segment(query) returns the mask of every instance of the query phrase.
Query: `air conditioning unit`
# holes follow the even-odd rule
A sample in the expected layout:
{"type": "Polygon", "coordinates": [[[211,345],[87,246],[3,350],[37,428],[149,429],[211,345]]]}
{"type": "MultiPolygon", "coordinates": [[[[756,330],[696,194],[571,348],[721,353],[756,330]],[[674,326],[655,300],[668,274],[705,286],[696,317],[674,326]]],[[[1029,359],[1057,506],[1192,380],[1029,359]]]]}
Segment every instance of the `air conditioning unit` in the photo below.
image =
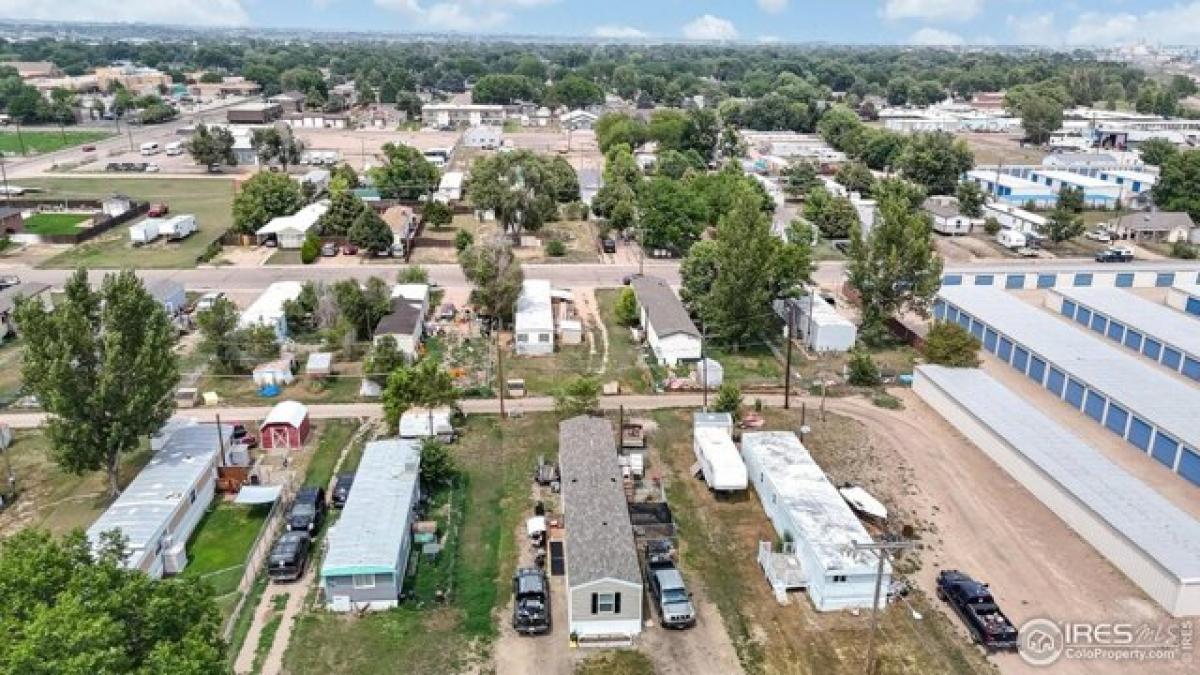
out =
{"type": "Polygon", "coordinates": [[[166,549],[163,560],[164,566],[164,572],[167,576],[181,573],[187,565],[188,561],[185,544],[179,543],[166,549]]]}

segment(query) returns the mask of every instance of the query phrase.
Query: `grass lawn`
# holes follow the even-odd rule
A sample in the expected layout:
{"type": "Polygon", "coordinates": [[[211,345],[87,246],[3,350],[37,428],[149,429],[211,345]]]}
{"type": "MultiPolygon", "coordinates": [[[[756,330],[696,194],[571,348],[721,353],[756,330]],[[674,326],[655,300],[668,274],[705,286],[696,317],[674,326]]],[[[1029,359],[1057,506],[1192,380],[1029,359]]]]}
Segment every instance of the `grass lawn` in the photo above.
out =
{"type": "Polygon", "coordinates": [[[203,178],[191,179],[125,179],[105,177],[73,177],[69,178],[43,178],[23,180],[22,185],[44,188],[48,197],[99,198],[118,192],[140,200],[167,203],[175,214],[190,213],[196,216],[199,227],[197,232],[180,242],[161,241],[135,249],[130,243],[127,226],[118,227],[89,241],[74,247],[46,261],[42,267],[55,268],[75,268],[81,266],[96,268],[188,268],[196,266],[196,258],[231,225],[231,209],[233,193],[231,180],[203,178]]]}
{"type": "Polygon", "coordinates": [[[19,397],[22,384],[21,375],[21,366],[23,349],[18,339],[9,339],[0,343],[0,407],[6,406],[19,397]]]}
{"type": "MultiPolygon", "coordinates": [[[[504,369],[504,379],[524,378],[528,395],[548,395],[569,380],[582,375],[595,375],[593,362],[586,343],[579,345],[559,345],[553,354],[544,356],[517,356],[506,346],[504,369]]],[[[597,365],[600,358],[598,354],[595,358],[597,365]]]]}
{"type": "Polygon", "coordinates": [[[267,265],[298,265],[302,264],[300,252],[298,249],[277,249],[267,260],[267,265]]]}
{"type": "Polygon", "coordinates": [[[759,345],[734,350],[722,347],[710,347],[706,349],[706,356],[722,364],[724,381],[736,383],[740,386],[783,386],[783,365],[771,350],[766,346],[759,345]]]}
{"type": "Polygon", "coordinates": [[[652,661],[644,654],[638,651],[630,650],[615,650],[596,653],[578,664],[575,669],[575,675],[655,675],[655,669],[652,661]]]}
{"type": "Polygon", "coordinates": [[[75,213],[35,213],[25,220],[24,228],[28,233],[47,235],[70,235],[80,232],[79,223],[89,219],[90,215],[75,213]]]}
{"type": "Polygon", "coordinates": [[[309,459],[304,481],[304,485],[311,486],[327,487],[333,474],[333,468],[339,456],[359,426],[356,421],[346,420],[333,420],[319,423],[319,438],[316,448],[309,459]]]}
{"type": "Polygon", "coordinates": [[[24,154],[42,153],[51,152],[65,148],[101,140],[110,137],[112,133],[101,131],[84,131],[76,130],[60,132],[56,131],[23,131],[19,135],[14,131],[8,131],[0,132],[0,151],[7,155],[22,154],[22,142],[24,147],[24,154]]]}
{"type": "Polygon", "coordinates": [[[615,378],[619,380],[623,392],[638,393],[648,393],[651,389],[651,378],[649,369],[643,365],[641,357],[642,347],[634,341],[629,329],[619,324],[616,315],[616,305],[622,290],[597,290],[595,294],[602,320],[606,327],[608,338],[608,365],[603,379],[607,381],[615,378]]]}
{"type": "Polygon", "coordinates": [[[217,596],[222,596],[235,592],[243,572],[243,564],[270,510],[269,505],[243,506],[217,500],[214,506],[204,517],[193,533],[187,547],[188,564],[183,573],[185,577],[204,578],[212,585],[217,596]]]}
{"type": "MultiPolygon", "coordinates": [[[[445,584],[448,598],[444,603],[419,606],[411,601],[394,610],[354,618],[315,611],[298,616],[284,663],[284,671],[297,675],[334,672],[353,672],[359,675],[394,673],[401,663],[406,673],[459,673],[487,659],[490,642],[498,633],[492,614],[505,600],[517,556],[517,529],[531,510],[528,469],[538,454],[555,457],[557,445],[557,419],[551,414],[538,413],[503,421],[496,416],[470,415],[461,440],[450,447],[462,471],[461,525],[452,548],[442,552],[448,568],[432,580],[445,584]]],[[[440,564],[427,569],[443,569],[440,564]]]]}
{"type": "Polygon", "coordinates": [[[357,375],[362,371],[359,363],[338,363],[335,359],[334,368],[337,375],[322,382],[314,382],[301,374],[275,398],[265,398],[260,396],[250,375],[227,376],[205,375],[197,385],[202,392],[216,392],[224,405],[268,405],[276,401],[292,399],[307,403],[348,403],[357,401],[361,380],[357,375]]]}

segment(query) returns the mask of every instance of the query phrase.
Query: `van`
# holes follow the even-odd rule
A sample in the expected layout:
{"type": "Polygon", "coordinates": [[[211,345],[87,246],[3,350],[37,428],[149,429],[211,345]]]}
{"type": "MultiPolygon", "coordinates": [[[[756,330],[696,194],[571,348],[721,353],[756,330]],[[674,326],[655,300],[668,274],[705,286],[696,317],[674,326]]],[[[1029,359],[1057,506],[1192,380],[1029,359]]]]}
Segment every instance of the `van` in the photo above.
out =
{"type": "Polygon", "coordinates": [[[174,141],[166,145],[165,151],[168,156],[177,156],[183,154],[184,151],[182,142],[178,141],[174,141]]]}
{"type": "Polygon", "coordinates": [[[160,148],[158,142],[148,142],[141,144],[140,151],[143,156],[150,156],[158,153],[160,148]]]}

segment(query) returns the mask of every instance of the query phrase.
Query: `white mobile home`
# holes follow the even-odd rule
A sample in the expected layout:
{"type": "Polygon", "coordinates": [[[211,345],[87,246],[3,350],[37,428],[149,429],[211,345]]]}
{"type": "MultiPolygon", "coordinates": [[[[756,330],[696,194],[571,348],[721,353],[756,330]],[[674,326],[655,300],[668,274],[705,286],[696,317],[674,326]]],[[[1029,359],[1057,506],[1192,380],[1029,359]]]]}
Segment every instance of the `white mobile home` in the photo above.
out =
{"type": "Polygon", "coordinates": [[[395,342],[398,349],[410,358],[415,359],[418,355],[418,351],[424,335],[423,315],[420,307],[402,298],[392,299],[390,313],[382,317],[375,327],[374,334],[374,341],[377,345],[383,337],[391,337],[395,342]]]}
{"type": "Polygon", "coordinates": [[[463,172],[452,171],[444,173],[439,183],[438,190],[434,197],[435,200],[445,203],[456,202],[462,200],[462,193],[464,178],[463,172]]]}
{"type": "MultiPolygon", "coordinates": [[[[818,465],[793,433],[786,431],[746,432],[742,438],[743,458],[760,501],[780,538],[792,542],[805,577],[808,594],[817,610],[822,611],[872,607],[878,559],[875,553],[855,550],[852,545],[872,543],[871,537],[818,465]]],[[[890,565],[885,564],[882,588],[888,588],[891,574],[890,565]]]]}
{"type": "Polygon", "coordinates": [[[351,491],[339,518],[329,531],[328,548],[320,572],[320,584],[330,611],[345,612],[396,608],[401,593],[411,546],[411,531],[420,494],[419,483],[420,448],[416,441],[389,439],[367,442],[351,491]]]}
{"type": "Polygon", "coordinates": [[[682,361],[695,361],[701,357],[701,336],[682,303],[662,278],[643,276],[632,279],[631,285],[636,295],[641,326],[645,331],[647,341],[660,364],[673,366],[682,361]]]}
{"type": "Polygon", "coordinates": [[[996,233],[996,240],[1000,245],[1013,250],[1027,246],[1027,240],[1025,234],[1013,229],[1003,228],[996,233]]]}
{"type": "Polygon", "coordinates": [[[1021,233],[1036,232],[1042,232],[1047,222],[1045,217],[1010,204],[994,201],[984,205],[984,218],[994,218],[1004,228],[1012,229],[1021,233]]]}
{"type": "Polygon", "coordinates": [[[527,279],[523,281],[521,293],[517,300],[515,316],[515,350],[518,355],[545,355],[553,353],[555,328],[553,318],[550,281],[545,280],[527,279]]]}
{"type": "Polygon", "coordinates": [[[302,245],[308,234],[316,224],[318,220],[329,208],[329,201],[323,200],[308,205],[291,215],[274,218],[256,232],[257,241],[261,245],[269,240],[274,239],[280,249],[299,249],[302,245]]]}
{"type": "Polygon", "coordinates": [[[88,529],[87,536],[94,547],[100,545],[103,533],[116,530],[125,538],[128,552],[124,562],[125,568],[139,570],[154,578],[181,572],[187,564],[186,545],[193,531],[213,499],[218,459],[222,447],[231,447],[233,428],[229,425],[193,424],[175,426],[159,450],[116,500],[88,529]]]}
{"type": "Polygon", "coordinates": [[[957,200],[952,197],[937,196],[926,199],[922,206],[923,210],[930,215],[935,233],[947,235],[961,235],[970,233],[975,220],[960,212],[957,200]]]}
{"type": "Polygon", "coordinates": [[[694,413],[693,448],[703,476],[710,489],[717,491],[738,491],[746,489],[748,482],[746,467],[730,435],[732,424],[726,426],[720,418],[722,414],[694,413]],[[714,415],[719,419],[712,419],[714,415]]]}
{"type": "Polygon", "coordinates": [[[302,291],[302,283],[294,281],[273,282],[253,303],[242,312],[238,324],[238,329],[261,325],[266,325],[273,329],[280,341],[288,335],[286,318],[283,306],[285,302],[298,298],[302,291]]]}

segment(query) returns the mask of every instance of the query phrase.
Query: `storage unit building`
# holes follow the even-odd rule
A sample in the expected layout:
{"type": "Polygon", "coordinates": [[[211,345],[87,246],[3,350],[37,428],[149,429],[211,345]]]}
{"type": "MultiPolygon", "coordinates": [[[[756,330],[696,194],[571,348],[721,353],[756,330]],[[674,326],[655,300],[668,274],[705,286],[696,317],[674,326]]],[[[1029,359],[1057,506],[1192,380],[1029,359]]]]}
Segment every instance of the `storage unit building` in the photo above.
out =
{"type": "Polygon", "coordinates": [[[261,446],[265,449],[298,449],[304,446],[310,431],[310,422],[307,407],[303,404],[289,399],[275,405],[261,424],[259,429],[261,446]]]}
{"type": "Polygon", "coordinates": [[[737,491],[746,489],[748,480],[746,467],[731,437],[731,427],[720,423],[711,424],[707,413],[695,413],[694,417],[693,440],[693,449],[702,474],[710,489],[717,491],[737,491]]]}
{"type": "MultiPolygon", "coordinates": [[[[1046,186],[1057,193],[1065,187],[1083,189],[1085,204],[1095,207],[1105,207],[1114,205],[1123,192],[1123,187],[1104,180],[1068,171],[1048,169],[1034,169],[1027,174],[1029,180],[1046,186]]],[[[1133,196],[1125,191],[1126,197],[1133,196]]]]}
{"type": "Polygon", "coordinates": [[[1166,303],[1169,306],[1195,316],[1200,316],[1200,284],[1179,284],[1167,290],[1166,303]]]}
{"type": "Polygon", "coordinates": [[[251,305],[244,310],[240,316],[238,324],[239,329],[260,325],[270,326],[281,341],[288,333],[285,313],[283,307],[285,302],[298,298],[302,291],[302,283],[293,281],[273,282],[251,305]]]}
{"type": "Polygon", "coordinates": [[[1125,346],[1168,368],[1200,382],[1200,327],[1195,320],[1168,307],[1118,289],[1078,288],[1058,288],[1047,294],[1045,302],[1046,306],[1106,337],[1114,342],[1125,346]]]}
{"type": "Polygon", "coordinates": [[[521,292],[516,303],[514,328],[515,342],[515,350],[518,355],[544,355],[553,353],[555,328],[553,319],[550,281],[535,279],[527,279],[523,282],[521,292]]]}
{"type": "Polygon", "coordinates": [[[92,546],[99,546],[103,533],[118,529],[126,540],[127,554],[123,565],[128,569],[139,570],[154,578],[181,572],[187,563],[186,544],[211,502],[215,491],[216,469],[221,448],[231,445],[233,430],[232,425],[193,424],[175,426],[156,453],[116,500],[86,531],[92,546]]]}
{"type": "Polygon", "coordinates": [[[852,349],[856,341],[857,329],[853,322],[843,316],[820,295],[812,294],[784,301],[776,301],[776,312],[787,322],[790,316],[793,322],[792,334],[802,341],[808,349],[821,353],[842,353],[852,349]]]}
{"type": "Polygon", "coordinates": [[[575,634],[582,640],[627,640],[640,633],[642,625],[642,582],[611,421],[580,415],[559,424],[559,464],[565,527],[565,569],[567,596],[567,632],[575,634]]]}
{"type": "Polygon", "coordinates": [[[999,465],[1173,616],[1200,616],[1200,523],[1009,389],[978,369],[956,369],[924,364],[915,370],[914,391],[999,465]]]}
{"type": "Polygon", "coordinates": [[[1176,260],[1138,261],[1118,265],[1092,262],[1066,261],[1038,261],[1037,265],[1025,261],[964,265],[948,265],[943,269],[942,286],[982,286],[1003,288],[1013,290],[1027,290],[1063,287],[1102,287],[1135,288],[1167,287],[1200,283],[1200,264],[1176,260]]]}
{"type": "Polygon", "coordinates": [[[419,485],[420,445],[414,440],[388,439],[367,442],[349,495],[339,518],[329,529],[328,546],[320,572],[320,584],[329,610],[340,612],[389,609],[397,606],[405,575],[412,538],[411,531],[420,494],[419,485]]]}
{"type": "Polygon", "coordinates": [[[1158,175],[1146,172],[1123,169],[1100,169],[1089,172],[1092,176],[1115,184],[1124,188],[1124,198],[1127,199],[1151,190],[1157,182],[1158,175]]]}
{"type": "Polygon", "coordinates": [[[993,354],[1154,459],[1200,487],[1200,430],[1194,422],[1200,407],[1200,390],[1169,374],[1148,366],[1135,356],[1001,290],[943,287],[934,305],[934,317],[958,323],[982,341],[984,349],[993,354]]]}
{"type": "MultiPolygon", "coordinates": [[[[793,433],[788,431],[745,432],[742,437],[742,452],[749,475],[764,509],[780,537],[793,542],[807,581],[807,591],[816,609],[822,611],[872,607],[878,559],[874,552],[854,550],[853,543],[867,544],[873,542],[871,537],[818,465],[793,433]]],[[[890,581],[891,567],[885,563],[882,587],[887,588],[890,581]]],[[[881,596],[881,607],[887,599],[881,596]]]]}
{"type": "Polygon", "coordinates": [[[674,367],[681,361],[693,361],[701,358],[701,335],[680,300],[662,278],[643,276],[630,281],[637,300],[640,322],[646,333],[646,339],[660,364],[674,367]]]}
{"type": "Polygon", "coordinates": [[[1038,183],[994,170],[977,169],[966,172],[966,180],[978,184],[993,200],[1021,206],[1031,202],[1039,207],[1053,207],[1057,202],[1057,191],[1038,183]]]}

